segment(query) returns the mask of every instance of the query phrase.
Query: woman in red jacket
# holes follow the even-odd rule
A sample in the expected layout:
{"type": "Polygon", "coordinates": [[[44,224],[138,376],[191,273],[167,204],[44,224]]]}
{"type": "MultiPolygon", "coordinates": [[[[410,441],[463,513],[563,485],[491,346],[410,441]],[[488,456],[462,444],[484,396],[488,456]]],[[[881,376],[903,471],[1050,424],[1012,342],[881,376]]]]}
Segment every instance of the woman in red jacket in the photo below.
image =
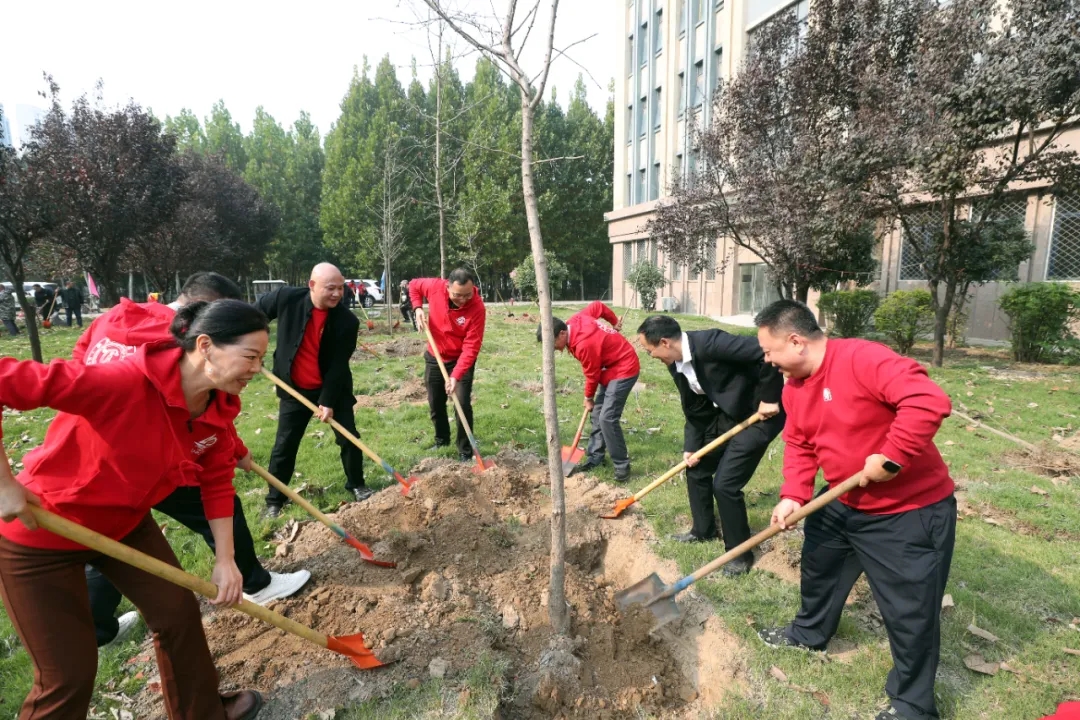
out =
{"type": "Polygon", "coordinates": [[[195,720],[254,719],[263,702],[256,691],[218,694],[218,678],[202,627],[198,603],[191,592],[38,528],[26,505],[35,504],[177,567],[179,563],[148,511],[181,484],[197,475],[217,549],[212,578],[220,590],[215,605],[235,604],[241,599],[242,579],[233,559],[232,521],[234,456],[232,423],[241,408],[237,395],[258,372],[269,341],[266,315],[246,303],[225,299],[212,303],[193,303],[178,311],[170,329],[177,340],[144,345],[129,362],[85,366],[75,361],[55,360],[48,365],[0,357],[0,405],[22,410],[48,406],[58,410],[41,447],[25,456],[26,468],[14,479],[6,462],[0,465],[0,597],[34,664],[34,684],[18,719],[83,720],[87,715],[97,667],[96,641],[83,569],[88,562],[98,567],[139,609],[153,633],[166,710],[170,719],[195,720]]]}

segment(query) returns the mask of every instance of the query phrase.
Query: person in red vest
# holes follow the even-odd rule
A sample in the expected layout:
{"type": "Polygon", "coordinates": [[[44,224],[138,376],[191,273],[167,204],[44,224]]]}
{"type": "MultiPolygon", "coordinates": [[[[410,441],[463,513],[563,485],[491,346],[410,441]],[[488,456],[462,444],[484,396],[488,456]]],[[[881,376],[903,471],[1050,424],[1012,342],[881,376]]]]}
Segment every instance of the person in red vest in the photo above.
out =
{"type": "Polygon", "coordinates": [[[933,440],[944,419],[951,413],[951,400],[918,363],[872,341],[825,337],[810,309],[794,300],[779,300],[757,315],[758,340],[766,361],[779,368],[788,378],[781,397],[787,416],[781,497],[772,514],[772,523],[786,529],[786,518],[812,499],[819,469],[830,487],[858,474],[862,485],[807,518],[801,562],[801,608],[788,627],[762,629],[758,635],[768,646],[823,650],[836,631],[852,585],[865,572],[883,618],[894,663],[884,686],[891,705],[876,716],[876,720],[939,718],[933,691],[940,652],[941,607],[954,549],[957,508],[953,480],[933,440]]]}
{"type": "MultiPolygon", "coordinates": [[[[434,278],[420,278],[409,281],[409,292],[417,325],[422,329],[427,323],[450,377],[449,382],[444,381],[430,347],[426,350],[424,379],[427,390],[430,414],[435,433],[433,450],[449,445],[450,431],[447,413],[447,402],[450,394],[456,394],[468,424],[473,427],[471,395],[476,360],[482,346],[486,320],[486,309],[481,297],[477,294],[472,274],[467,270],[459,268],[451,272],[448,279],[434,278]],[[425,299],[428,304],[428,313],[423,312],[425,299]]],[[[458,420],[456,444],[460,460],[467,462],[473,457],[468,435],[458,420]]]]}
{"type": "Polygon", "coordinates": [[[166,713],[171,720],[251,720],[262,707],[262,696],[251,690],[219,694],[218,677],[203,629],[199,604],[191,591],[39,528],[28,506],[35,505],[176,567],[180,564],[151,514],[151,508],[193,477],[197,479],[216,544],[216,561],[211,577],[219,589],[213,604],[230,605],[241,601],[243,579],[233,559],[233,485],[235,450],[228,431],[241,409],[238,395],[258,372],[269,342],[268,318],[252,306],[234,299],[192,304],[178,311],[170,327],[174,340],[144,345],[127,361],[93,365],[55,358],[49,365],[0,357],[0,405],[24,411],[47,406],[58,411],[41,446],[24,457],[25,467],[15,479],[7,462],[0,465],[0,599],[34,665],[34,683],[22,707],[21,718],[81,719],[88,716],[98,660],[93,617],[87,598],[84,565],[94,564],[135,604],[152,630],[166,713]]]}
{"type": "MultiPolygon", "coordinates": [[[[640,370],[639,358],[633,347],[619,332],[620,321],[613,311],[600,301],[595,301],[565,322],[558,318],[553,318],[553,330],[556,350],[566,350],[581,363],[585,378],[584,407],[591,411],[591,428],[586,458],[573,472],[587,471],[603,465],[605,451],[611,455],[616,482],[626,482],[631,474],[630,460],[621,427],[621,417],[627,400],[637,380],[640,370]]],[[[537,340],[542,342],[542,327],[537,327],[537,340]]]]}

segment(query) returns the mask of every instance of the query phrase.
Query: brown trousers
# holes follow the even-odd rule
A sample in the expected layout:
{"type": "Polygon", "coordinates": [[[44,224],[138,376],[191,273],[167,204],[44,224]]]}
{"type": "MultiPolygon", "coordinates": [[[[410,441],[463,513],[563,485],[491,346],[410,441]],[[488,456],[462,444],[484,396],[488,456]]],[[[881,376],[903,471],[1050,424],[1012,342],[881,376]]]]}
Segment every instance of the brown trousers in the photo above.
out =
{"type": "MultiPolygon", "coordinates": [[[[94,551],[74,551],[31,548],[0,538],[0,598],[34,666],[34,684],[23,704],[17,720],[85,720],[91,700],[97,668],[97,646],[84,569],[88,563],[97,567],[139,610],[153,634],[165,706],[170,720],[226,720],[218,689],[218,677],[202,627],[199,606],[192,592],[94,551]]],[[[179,568],[179,562],[150,514],[121,542],[179,568]]]]}

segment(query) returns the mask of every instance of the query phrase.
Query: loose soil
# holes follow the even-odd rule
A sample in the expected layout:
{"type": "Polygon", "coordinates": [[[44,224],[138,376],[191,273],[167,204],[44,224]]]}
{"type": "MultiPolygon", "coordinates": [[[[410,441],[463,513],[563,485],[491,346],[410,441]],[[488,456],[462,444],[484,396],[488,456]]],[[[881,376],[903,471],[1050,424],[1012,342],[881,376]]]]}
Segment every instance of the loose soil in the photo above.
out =
{"type": "Polygon", "coordinates": [[[378,358],[363,347],[358,346],[352,357],[352,361],[378,361],[384,357],[399,358],[419,355],[423,353],[426,346],[426,341],[412,333],[411,327],[407,330],[403,330],[400,338],[384,342],[373,342],[363,343],[366,347],[378,354],[378,358]]]}
{"type": "Polygon", "coordinates": [[[373,395],[357,395],[354,409],[359,408],[381,408],[398,407],[404,404],[412,404],[417,405],[426,404],[426,389],[423,383],[417,378],[409,378],[392,389],[373,395]]]}
{"type": "MultiPolygon", "coordinates": [[[[256,687],[268,698],[261,720],[290,720],[372,698],[388,697],[396,685],[429,677],[433,668],[446,667],[445,682],[453,685],[484,657],[509,663],[508,681],[498,718],[637,718],[643,713],[670,718],[692,718],[740,684],[739,643],[691,588],[677,598],[684,617],[652,634],[653,617],[647,610],[617,611],[614,593],[656,571],[668,583],[680,575],[672,563],[658,560],[648,547],[656,541],[642,518],[631,511],[618,521],[598,520],[625,492],[586,476],[567,479],[567,537],[566,589],[572,620],[570,638],[555,638],[548,623],[549,504],[544,466],[536,457],[506,449],[494,457],[497,467],[478,476],[465,464],[429,459],[413,470],[421,480],[408,498],[390,487],[365,502],[346,505],[333,517],[382,558],[398,562],[396,570],[370,566],[319,523],[304,522],[287,555],[267,562],[273,570],[309,569],[313,579],[300,594],[271,606],[292,619],[335,637],[362,631],[368,643],[389,666],[361,673],[344,658],[231,610],[206,616],[208,639],[225,687],[256,687]]],[[[151,688],[140,694],[138,718],[161,716],[160,695],[151,688]]]]}

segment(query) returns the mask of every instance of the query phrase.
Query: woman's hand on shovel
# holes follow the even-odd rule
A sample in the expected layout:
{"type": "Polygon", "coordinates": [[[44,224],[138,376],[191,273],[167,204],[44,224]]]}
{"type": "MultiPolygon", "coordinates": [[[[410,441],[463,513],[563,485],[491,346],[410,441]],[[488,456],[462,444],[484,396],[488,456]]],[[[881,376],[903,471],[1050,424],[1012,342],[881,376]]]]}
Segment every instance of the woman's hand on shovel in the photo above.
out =
{"type": "Polygon", "coordinates": [[[210,601],[213,605],[222,605],[229,606],[238,604],[243,598],[243,578],[234,560],[230,558],[219,558],[215,564],[212,574],[211,579],[218,588],[218,597],[210,601]]]}
{"type": "Polygon", "coordinates": [[[30,505],[40,507],[41,503],[40,499],[17,481],[12,475],[6,457],[3,457],[2,468],[0,468],[0,521],[9,522],[17,518],[30,530],[36,530],[38,525],[30,509],[30,505]]]}

